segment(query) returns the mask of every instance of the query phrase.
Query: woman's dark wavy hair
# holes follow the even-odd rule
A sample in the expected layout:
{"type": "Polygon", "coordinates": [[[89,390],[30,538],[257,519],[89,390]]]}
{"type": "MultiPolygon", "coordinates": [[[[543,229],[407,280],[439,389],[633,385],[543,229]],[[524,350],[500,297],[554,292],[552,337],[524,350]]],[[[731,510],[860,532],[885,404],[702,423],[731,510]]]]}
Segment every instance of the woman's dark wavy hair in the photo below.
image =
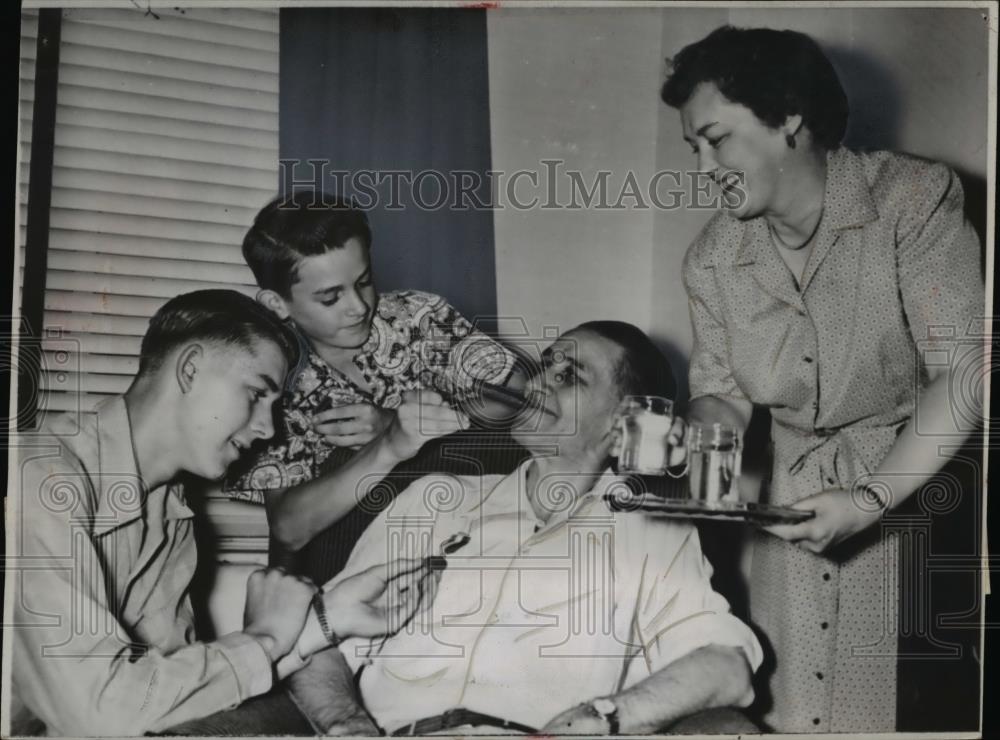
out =
{"type": "Polygon", "coordinates": [[[242,247],[244,258],[262,289],[272,290],[289,299],[292,285],[298,280],[298,263],[305,257],[323,254],[332,249],[341,248],[352,238],[358,239],[367,251],[371,247],[372,235],[367,216],[352,200],[312,190],[300,190],[286,196],[279,196],[263,207],[245,236],[242,247]]]}
{"type": "Polygon", "coordinates": [[[840,144],[846,129],[849,111],[847,96],[831,63],[814,40],[806,34],[788,30],[742,29],[726,25],[717,29],[703,39],[685,47],[671,60],[672,70],[661,91],[663,102],[677,109],[687,102],[698,85],[704,82],[713,82],[728,100],[746,106],[768,127],[777,128],[791,115],[800,114],[815,143],[826,150],[833,149],[840,144]]]}

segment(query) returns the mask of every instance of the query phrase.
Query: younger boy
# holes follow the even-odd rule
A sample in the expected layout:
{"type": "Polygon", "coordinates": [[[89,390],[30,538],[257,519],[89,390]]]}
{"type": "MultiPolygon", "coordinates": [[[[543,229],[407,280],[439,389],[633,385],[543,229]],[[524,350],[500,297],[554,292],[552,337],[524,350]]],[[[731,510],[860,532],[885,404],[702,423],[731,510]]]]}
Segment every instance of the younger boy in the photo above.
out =
{"type": "MultiPolygon", "coordinates": [[[[425,442],[469,426],[467,416],[451,407],[480,380],[500,385],[511,379],[515,356],[475,328],[441,297],[418,291],[376,292],[370,261],[372,237],[366,214],[349,203],[310,191],[300,191],[265,205],[244,239],[243,253],[261,289],[257,299],[289,323],[298,335],[303,355],[282,395],[284,422],[273,443],[254,456],[244,476],[226,486],[239,497],[266,503],[272,534],[286,550],[297,551],[353,509],[366,493],[365,480],[374,483],[400,463],[414,456],[425,442]]],[[[338,530],[337,549],[343,562],[366,521],[338,530]]],[[[325,580],[339,569],[338,557],[324,557],[325,567],[317,576],[325,580]]]]}

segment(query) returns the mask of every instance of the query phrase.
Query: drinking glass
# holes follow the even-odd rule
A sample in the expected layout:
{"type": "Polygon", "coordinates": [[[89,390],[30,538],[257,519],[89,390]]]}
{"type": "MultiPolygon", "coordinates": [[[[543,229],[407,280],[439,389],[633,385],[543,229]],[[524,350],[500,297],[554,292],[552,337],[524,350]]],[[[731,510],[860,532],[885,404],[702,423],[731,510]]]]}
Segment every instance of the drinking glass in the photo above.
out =
{"type": "Polygon", "coordinates": [[[742,439],[740,430],[736,427],[717,423],[708,425],[694,423],[690,425],[687,436],[690,494],[691,498],[709,505],[721,502],[734,503],[739,501],[738,485],[741,469],[742,439]]]}
{"type": "Polygon", "coordinates": [[[622,446],[619,458],[618,472],[651,475],[662,475],[666,473],[670,454],[669,435],[673,422],[673,403],[668,399],[657,396],[627,396],[623,402],[619,419],[622,436],[622,446]]]}

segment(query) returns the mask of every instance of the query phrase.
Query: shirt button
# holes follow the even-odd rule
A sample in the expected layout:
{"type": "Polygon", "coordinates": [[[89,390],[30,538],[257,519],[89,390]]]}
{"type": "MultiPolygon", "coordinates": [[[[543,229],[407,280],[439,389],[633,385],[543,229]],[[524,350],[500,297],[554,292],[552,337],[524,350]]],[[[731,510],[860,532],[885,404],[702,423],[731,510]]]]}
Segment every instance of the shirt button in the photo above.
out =
{"type": "Polygon", "coordinates": [[[821,672],[816,672],[816,678],[820,680],[823,680],[824,676],[825,675],[821,672]]]}
{"type": "Polygon", "coordinates": [[[824,573],[822,577],[824,581],[828,581],[832,578],[831,577],[830,573],[824,573]]]}
{"type": "Polygon", "coordinates": [[[804,362],[808,363],[812,363],[813,362],[813,358],[808,356],[805,356],[802,358],[804,362]]]}
{"type": "Polygon", "coordinates": [[[819,719],[821,718],[813,718],[812,722],[813,722],[814,725],[819,725],[821,720],[819,719]]]}
{"type": "Polygon", "coordinates": [[[835,484],[835,479],[831,477],[827,477],[826,481],[828,485],[831,485],[835,484]]]}
{"type": "Polygon", "coordinates": [[[822,630],[827,630],[829,626],[828,622],[825,622],[825,621],[820,624],[822,630]]]}

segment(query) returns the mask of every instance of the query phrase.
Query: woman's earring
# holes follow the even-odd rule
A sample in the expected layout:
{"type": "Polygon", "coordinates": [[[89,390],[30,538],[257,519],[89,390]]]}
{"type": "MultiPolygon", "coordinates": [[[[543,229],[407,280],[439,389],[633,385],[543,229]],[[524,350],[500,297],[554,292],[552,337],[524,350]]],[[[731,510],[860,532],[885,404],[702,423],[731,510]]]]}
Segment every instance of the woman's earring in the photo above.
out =
{"type": "Polygon", "coordinates": [[[796,148],[796,143],[795,138],[793,134],[786,134],[786,142],[789,148],[794,149],[796,148]]]}

